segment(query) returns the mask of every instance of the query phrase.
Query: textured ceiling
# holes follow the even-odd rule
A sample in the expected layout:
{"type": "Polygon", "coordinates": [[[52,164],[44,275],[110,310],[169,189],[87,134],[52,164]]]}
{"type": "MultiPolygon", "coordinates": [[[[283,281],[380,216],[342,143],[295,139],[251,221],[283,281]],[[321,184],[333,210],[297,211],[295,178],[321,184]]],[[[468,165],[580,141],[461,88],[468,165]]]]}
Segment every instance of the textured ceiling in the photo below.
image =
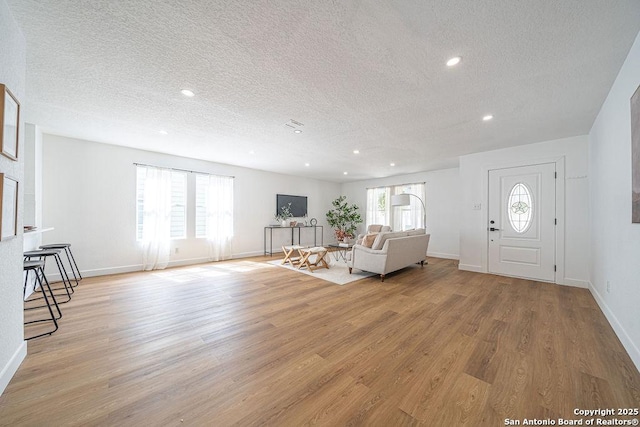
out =
{"type": "Polygon", "coordinates": [[[457,166],[458,155],[588,133],[592,124],[640,28],[640,0],[438,0],[202,1],[6,0],[27,38],[27,100],[23,100],[25,120],[41,125],[46,132],[242,166],[339,182],[457,166]],[[445,60],[458,54],[464,58],[457,67],[447,68],[445,60]],[[293,120],[303,123],[299,135],[285,124],[293,120]],[[195,98],[185,98],[179,91],[185,87],[195,91],[195,98]],[[490,122],[481,121],[489,113],[496,117],[490,122]]]}

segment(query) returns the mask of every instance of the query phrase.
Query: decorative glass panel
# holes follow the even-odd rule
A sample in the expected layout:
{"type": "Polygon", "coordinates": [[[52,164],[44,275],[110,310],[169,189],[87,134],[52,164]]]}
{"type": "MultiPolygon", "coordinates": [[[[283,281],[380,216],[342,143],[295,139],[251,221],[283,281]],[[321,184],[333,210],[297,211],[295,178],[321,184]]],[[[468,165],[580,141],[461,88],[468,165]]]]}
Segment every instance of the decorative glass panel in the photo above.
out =
{"type": "Polygon", "coordinates": [[[514,230],[518,233],[525,233],[529,228],[533,218],[533,203],[531,191],[529,189],[524,183],[516,183],[512,189],[509,196],[507,205],[509,221],[514,230]]]}

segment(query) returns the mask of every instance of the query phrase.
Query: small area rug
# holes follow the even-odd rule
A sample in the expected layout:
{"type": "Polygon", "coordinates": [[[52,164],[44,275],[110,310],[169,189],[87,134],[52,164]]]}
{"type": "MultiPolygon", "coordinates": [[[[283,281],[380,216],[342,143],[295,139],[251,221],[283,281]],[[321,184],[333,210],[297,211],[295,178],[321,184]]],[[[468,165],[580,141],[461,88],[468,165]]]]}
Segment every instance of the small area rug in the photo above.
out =
{"type": "Polygon", "coordinates": [[[345,262],[341,260],[336,261],[332,254],[328,254],[327,257],[330,257],[329,265],[330,269],[322,268],[317,269],[312,272],[308,271],[306,268],[300,269],[294,268],[288,263],[285,265],[281,265],[283,258],[267,262],[270,264],[315,277],[339,285],[344,285],[374,275],[374,273],[364,272],[356,269],[350,274],[347,266],[345,262]]]}

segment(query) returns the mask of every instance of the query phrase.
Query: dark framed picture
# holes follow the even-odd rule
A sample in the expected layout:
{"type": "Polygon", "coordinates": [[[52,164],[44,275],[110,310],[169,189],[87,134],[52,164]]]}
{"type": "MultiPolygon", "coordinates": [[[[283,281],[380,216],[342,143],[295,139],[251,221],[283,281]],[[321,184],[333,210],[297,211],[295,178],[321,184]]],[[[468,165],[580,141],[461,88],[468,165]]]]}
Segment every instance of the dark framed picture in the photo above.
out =
{"type": "Polygon", "coordinates": [[[631,98],[630,104],[631,120],[631,139],[632,151],[631,155],[632,161],[632,223],[640,223],[640,85],[631,98]]]}
{"type": "Polygon", "coordinates": [[[0,173],[0,241],[11,239],[17,236],[17,222],[18,200],[18,181],[13,178],[8,176],[4,173],[0,173]]]}
{"type": "Polygon", "coordinates": [[[18,154],[18,140],[19,122],[20,104],[16,98],[4,84],[0,84],[0,127],[1,131],[0,136],[0,153],[13,160],[17,160],[18,154]]]}

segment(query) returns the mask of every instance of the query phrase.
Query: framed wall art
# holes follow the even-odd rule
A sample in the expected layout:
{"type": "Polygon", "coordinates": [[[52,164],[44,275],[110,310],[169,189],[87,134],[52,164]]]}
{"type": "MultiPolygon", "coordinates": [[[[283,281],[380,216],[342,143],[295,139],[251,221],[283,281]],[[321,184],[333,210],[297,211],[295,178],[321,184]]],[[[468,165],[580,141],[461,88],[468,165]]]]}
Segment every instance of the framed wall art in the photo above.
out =
{"type": "Polygon", "coordinates": [[[16,98],[4,84],[0,84],[0,153],[13,160],[17,160],[18,154],[18,138],[19,122],[20,104],[16,98]]]}
{"type": "Polygon", "coordinates": [[[631,153],[632,165],[632,223],[640,223],[640,85],[631,98],[630,106],[631,118],[631,143],[632,147],[631,153]]]}
{"type": "Polygon", "coordinates": [[[18,181],[4,173],[0,173],[0,241],[8,240],[17,236],[17,222],[18,200],[18,181]]]}

